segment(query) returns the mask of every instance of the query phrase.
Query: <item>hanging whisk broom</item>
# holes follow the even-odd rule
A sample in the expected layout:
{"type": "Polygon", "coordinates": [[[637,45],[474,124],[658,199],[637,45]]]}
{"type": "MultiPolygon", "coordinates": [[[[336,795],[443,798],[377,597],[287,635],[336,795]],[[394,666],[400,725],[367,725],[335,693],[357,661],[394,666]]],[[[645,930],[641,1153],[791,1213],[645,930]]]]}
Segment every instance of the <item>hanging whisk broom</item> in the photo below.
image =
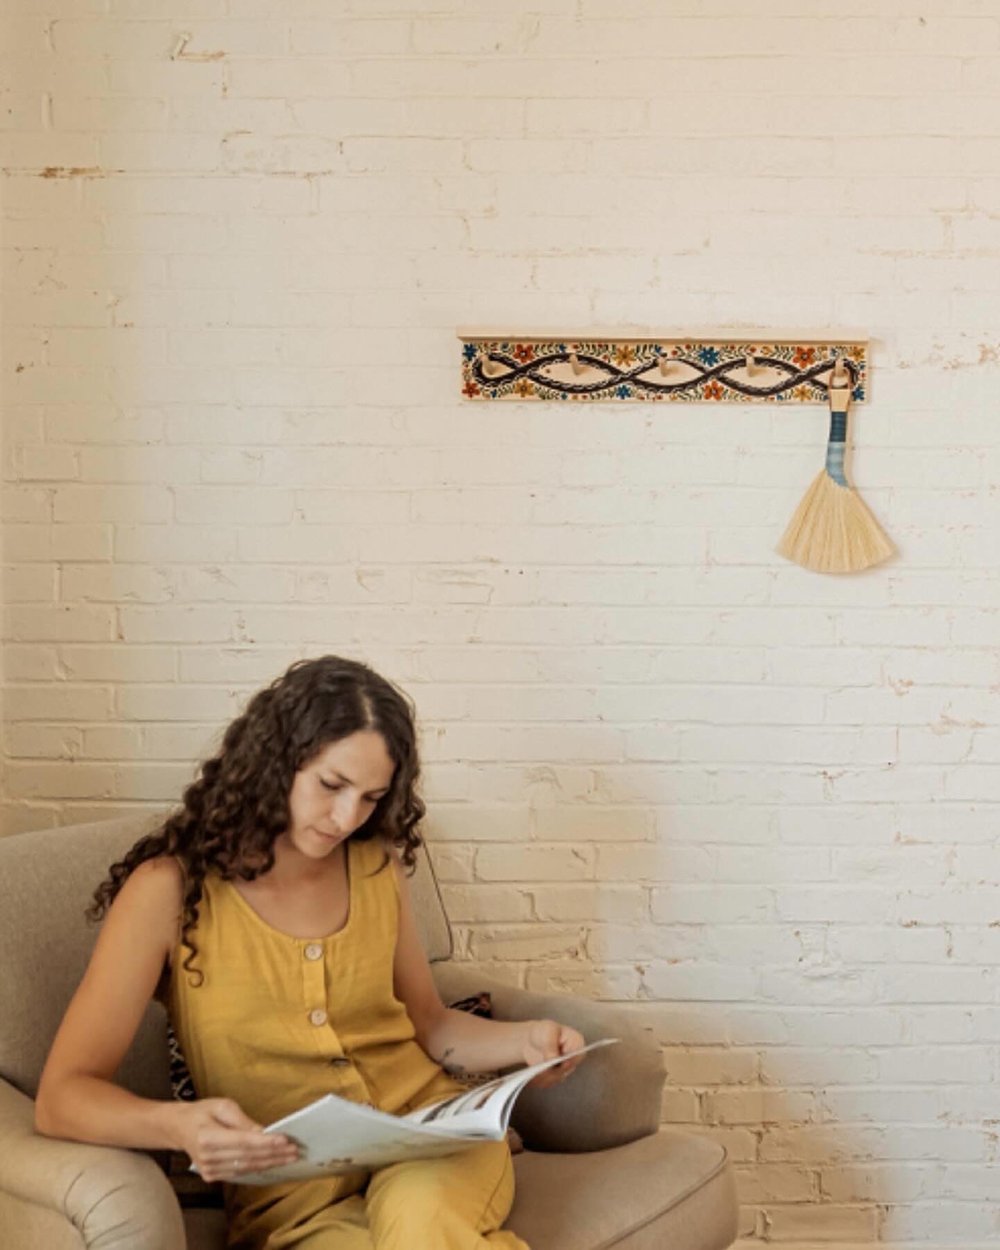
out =
{"type": "Polygon", "coordinates": [[[803,497],[777,548],[778,553],[810,570],[822,572],[853,572],[878,564],[894,553],[893,545],[861,498],[847,480],[844,467],[847,433],[847,421],[852,385],[851,373],[838,357],[831,373],[828,385],[831,418],[826,463],[803,497]]]}

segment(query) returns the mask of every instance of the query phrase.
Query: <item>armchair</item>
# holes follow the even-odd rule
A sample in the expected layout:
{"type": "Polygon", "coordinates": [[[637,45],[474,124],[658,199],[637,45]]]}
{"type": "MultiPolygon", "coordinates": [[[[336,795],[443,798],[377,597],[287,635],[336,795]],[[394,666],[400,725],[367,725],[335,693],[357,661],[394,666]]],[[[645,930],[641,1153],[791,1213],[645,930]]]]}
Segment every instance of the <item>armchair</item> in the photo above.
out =
{"type": "MultiPolygon", "coordinates": [[[[129,818],[0,838],[0,930],[5,970],[0,982],[0,1245],[20,1250],[225,1250],[225,1225],[221,1209],[182,1207],[167,1175],[151,1153],[49,1139],[33,1132],[33,1100],[50,1042],[88,959],[95,935],[82,916],[95,884],[144,830],[145,819],[129,818]]],[[[423,935],[445,1001],[489,989],[497,1018],[524,1019],[546,1014],[574,1025],[588,1038],[617,1035],[623,1044],[593,1053],[567,1085],[521,1094],[513,1121],[529,1148],[515,1157],[517,1196],[508,1224],[536,1250],[723,1250],[736,1237],[736,1205],[732,1174],[722,1147],[690,1132],[658,1129],[663,1073],[659,1050],[635,1019],[617,1008],[568,996],[537,995],[488,982],[469,967],[451,962],[450,932],[427,855],[411,884],[423,935]]],[[[170,1097],[164,1014],[152,1003],[117,1079],[138,1094],[156,1098],[170,1097]]]]}

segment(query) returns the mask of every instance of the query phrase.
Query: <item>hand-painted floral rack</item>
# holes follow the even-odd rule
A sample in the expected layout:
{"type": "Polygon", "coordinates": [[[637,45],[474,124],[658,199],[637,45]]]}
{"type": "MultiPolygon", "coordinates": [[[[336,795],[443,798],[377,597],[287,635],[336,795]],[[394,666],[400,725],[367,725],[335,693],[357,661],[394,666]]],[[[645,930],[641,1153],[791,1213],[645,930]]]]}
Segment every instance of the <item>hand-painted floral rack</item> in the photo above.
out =
{"type": "Polygon", "coordinates": [[[839,360],[850,376],[852,401],[863,402],[867,397],[867,342],[855,336],[785,339],[759,335],[751,339],[734,335],[722,337],[691,336],[685,338],[595,334],[585,337],[544,334],[514,335],[459,331],[462,344],[462,393],[472,400],[594,400],[606,402],[634,401],[826,403],[830,376],[839,360]]]}
{"type": "Polygon", "coordinates": [[[806,568],[824,572],[855,572],[885,561],[895,552],[893,546],[846,476],[848,412],[852,404],[865,401],[868,389],[868,343],[862,335],[784,338],[763,332],[749,338],[740,333],[672,337],[592,333],[581,335],[521,334],[458,331],[462,346],[462,393],[471,400],[577,401],[825,403],[831,411],[826,463],[802,499],[776,550],[806,568]]]}

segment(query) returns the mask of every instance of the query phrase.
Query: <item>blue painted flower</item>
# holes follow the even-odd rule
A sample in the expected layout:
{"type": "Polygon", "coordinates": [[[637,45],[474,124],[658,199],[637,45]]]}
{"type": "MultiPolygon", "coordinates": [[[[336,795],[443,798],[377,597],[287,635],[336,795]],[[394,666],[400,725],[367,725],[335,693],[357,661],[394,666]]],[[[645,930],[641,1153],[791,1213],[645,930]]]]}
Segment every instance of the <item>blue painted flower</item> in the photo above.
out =
{"type": "Polygon", "coordinates": [[[619,399],[626,399],[631,397],[632,393],[632,389],[629,385],[622,384],[617,387],[615,393],[619,399]]]}
{"type": "Polygon", "coordinates": [[[713,347],[704,347],[699,350],[698,355],[703,364],[711,366],[719,362],[721,357],[717,349],[713,347]]]}
{"type": "Polygon", "coordinates": [[[468,343],[463,346],[463,356],[466,361],[471,361],[475,359],[477,352],[476,346],[470,343],[468,343]]]}

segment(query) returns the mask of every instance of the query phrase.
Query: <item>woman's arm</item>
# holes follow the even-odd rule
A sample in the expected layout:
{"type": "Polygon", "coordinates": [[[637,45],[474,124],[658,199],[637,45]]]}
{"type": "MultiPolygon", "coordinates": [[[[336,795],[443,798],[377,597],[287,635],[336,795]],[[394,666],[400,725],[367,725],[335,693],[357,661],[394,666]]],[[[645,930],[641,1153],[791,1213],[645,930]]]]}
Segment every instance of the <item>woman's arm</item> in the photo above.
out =
{"type": "Polygon", "coordinates": [[[173,944],[181,902],[181,872],[173,859],[164,858],[145,862],[131,874],[108,911],[82,982],[72,998],[52,1046],[42,1074],[36,1104],[36,1128],[45,1134],[104,1144],[144,1147],[172,1147],[172,1104],[138,1097],[112,1083],[112,1078],[134,1037],[173,944]]]}
{"type": "MultiPolygon", "coordinates": [[[[394,993],[405,1005],[416,1030],[416,1038],[424,1050],[446,1070],[458,1076],[535,1063],[583,1047],[584,1039],[576,1030],[551,1020],[497,1022],[446,1007],[440,999],[421,941],[401,863],[393,855],[393,866],[400,888],[400,924],[394,963],[394,993]]],[[[542,1073],[532,1084],[548,1085],[564,1078],[580,1062],[582,1057],[542,1073]]]]}
{"type": "Polygon", "coordinates": [[[264,1134],[231,1099],[207,1099],[188,1104],[142,1098],[113,1083],[113,1077],[130,1046],[177,936],[183,888],[179,866],[172,858],[162,857],[144,862],[130,875],[109,909],[83,979],[71,1001],[53,1043],[40,1082],[35,1111],[36,1128],[41,1134],[99,1144],[144,1148],[169,1148],[187,1151],[207,1179],[290,1161],[288,1139],[264,1134]]]}

